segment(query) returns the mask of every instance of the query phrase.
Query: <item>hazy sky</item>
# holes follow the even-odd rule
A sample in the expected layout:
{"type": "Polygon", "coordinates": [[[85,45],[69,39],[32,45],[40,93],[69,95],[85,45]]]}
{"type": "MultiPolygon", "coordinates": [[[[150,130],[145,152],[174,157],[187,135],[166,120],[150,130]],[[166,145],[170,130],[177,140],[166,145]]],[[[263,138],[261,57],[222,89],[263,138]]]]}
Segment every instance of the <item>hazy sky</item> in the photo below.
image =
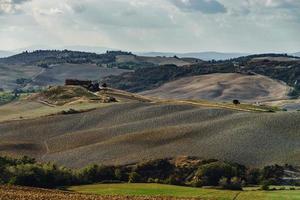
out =
{"type": "Polygon", "coordinates": [[[67,46],[72,45],[101,46],[134,51],[171,51],[182,52],[205,51],[240,52],[293,52],[300,51],[300,0],[0,0],[0,50],[9,50],[31,46],[67,46]]]}

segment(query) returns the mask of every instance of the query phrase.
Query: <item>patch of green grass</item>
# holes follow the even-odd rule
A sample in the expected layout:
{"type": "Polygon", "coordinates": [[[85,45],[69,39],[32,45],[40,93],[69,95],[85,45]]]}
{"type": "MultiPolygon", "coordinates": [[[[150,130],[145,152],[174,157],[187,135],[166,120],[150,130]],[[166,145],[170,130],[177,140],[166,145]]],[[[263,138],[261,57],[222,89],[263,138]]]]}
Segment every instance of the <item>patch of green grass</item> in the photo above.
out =
{"type": "Polygon", "coordinates": [[[242,191],[232,191],[226,190],[208,189],[187,187],[166,185],[154,184],[96,184],[94,185],[75,186],[68,188],[68,190],[83,193],[103,195],[113,195],[136,196],[161,196],[184,197],[198,197],[204,200],[230,200],[234,199],[239,200],[281,200],[285,199],[292,200],[300,200],[300,191],[298,190],[290,191],[292,190],[264,191],[252,191],[248,190],[242,191]]]}
{"type": "Polygon", "coordinates": [[[0,92],[0,105],[3,105],[12,101],[15,99],[14,94],[13,94],[9,92],[0,92]]]}
{"type": "Polygon", "coordinates": [[[68,188],[69,190],[84,193],[103,195],[118,195],[141,196],[162,196],[185,197],[203,197],[211,199],[211,197],[215,197],[218,199],[232,199],[238,192],[234,191],[230,191],[209,189],[203,189],[188,187],[177,186],[154,184],[96,184],[94,185],[76,186],[68,188]]]}

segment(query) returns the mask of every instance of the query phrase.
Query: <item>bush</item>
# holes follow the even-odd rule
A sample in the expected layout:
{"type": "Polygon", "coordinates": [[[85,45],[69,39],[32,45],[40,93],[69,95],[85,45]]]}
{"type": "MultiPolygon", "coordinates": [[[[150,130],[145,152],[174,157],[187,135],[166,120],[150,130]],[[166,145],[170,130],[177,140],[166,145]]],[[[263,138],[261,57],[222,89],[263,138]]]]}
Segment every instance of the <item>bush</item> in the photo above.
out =
{"type": "Polygon", "coordinates": [[[140,175],[136,172],[133,172],[129,174],[128,182],[131,183],[137,183],[141,182],[142,179],[140,175]]]}
{"type": "Polygon", "coordinates": [[[105,166],[99,166],[94,164],[80,170],[78,174],[78,179],[85,183],[93,183],[106,181],[111,180],[116,180],[115,173],[115,171],[113,167],[105,166]]]}
{"type": "Polygon", "coordinates": [[[275,185],[279,185],[284,174],[284,168],[282,166],[276,165],[271,165],[273,166],[268,166],[264,167],[261,173],[261,179],[264,183],[264,181],[268,181],[270,184],[275,185]]]}
{"type": "Polygon", "coordinates": [[[234,177],[230,179],[226,178],[227,177],[222,177],[219,182],[219,186],[223,188],[223,189],[236,190],[242,190],[242,182],[240,178],[236,177],[234,177]]]}
{"type": "Polygon", "coordinates": [[[266,181],[262,183],[261,189],[267,191],[271,190],[270,189],[270,185],[268,181],[266,181]]]}
{"type": "Polygon", "coordinates": [[[246,173],[246,180],[248,184],[254,185],[258,185],[260,181],[261,171],[258,169],[249,169],[246,173]]]}
{"type": "Polygon", "coordinates": [[[238,100],[233,100],[233,104],[235,105],[239,105],[240,103],[240,101],[238,100]]]}
{"type": "Polygon", "coordinates": [[[221,162],[213,162],[215,163],[210,163],[202,166],[198,169],[196,173],[196,177],[197,179],[201,179],[204,186],[215,186],[219,185],[219,180],[223,177],[230,179],[235,176],[240,177],[244,175],[245,173],[245,169],[243,166],[237,165],[221,162]]]}

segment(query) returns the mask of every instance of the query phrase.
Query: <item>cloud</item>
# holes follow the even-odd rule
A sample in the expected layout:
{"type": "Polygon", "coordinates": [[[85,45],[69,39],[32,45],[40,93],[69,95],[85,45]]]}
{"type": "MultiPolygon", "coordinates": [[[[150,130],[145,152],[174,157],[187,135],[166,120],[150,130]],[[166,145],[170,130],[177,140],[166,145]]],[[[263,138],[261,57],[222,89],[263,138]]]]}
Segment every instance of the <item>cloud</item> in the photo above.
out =
{"type": "Polygon", "coordinates": [[[227,10],[224,5],[219,2],[215,0],[170,0],[172,3],[180,9],[187,12],[200,12],[205,14],[209,14],[226,13],[227,11],[227,10]]]}
{"type": "Polygon", "coordinates": [[[239,52],[299,51],[300,43],[299,35],[300,29],[300,0],[164,0],[45,0],[0,0],[2,8],[0,16],[0,40],[1,48],[6,49],[20,48],[32,45],[59,46],[77,45],[104,46],[119,49],[134,51],[233,51],[239,52]]]}
{"type": "Polygon", "coordinates": [[[20,12],[21,10],[21,9],[20,5],[26,2],[31,1],[29,0],[0,0],[0,14],[15,14],[20,12]]]}

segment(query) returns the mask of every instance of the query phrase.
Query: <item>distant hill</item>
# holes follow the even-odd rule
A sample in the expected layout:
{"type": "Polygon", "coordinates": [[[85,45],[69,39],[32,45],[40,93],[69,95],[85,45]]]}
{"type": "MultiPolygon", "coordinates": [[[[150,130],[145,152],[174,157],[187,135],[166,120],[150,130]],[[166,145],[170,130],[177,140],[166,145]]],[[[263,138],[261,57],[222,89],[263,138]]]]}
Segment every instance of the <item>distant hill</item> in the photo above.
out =
{"type": "Polygon", "coordinates": [[[102,54],[91,53],[78,51],[62,50],[64,51],[56,50],[38,50],[31,52],[26,51],[9,57],[0,59],[0,63],[9,64],[35,65],[46,65],[66,63],[73,63],[77,64],[88,63],[99,63],[101,64],[114,62],[117,55],[131,55],[131,53],[118,51],[117,52],[113,51],[102,54]]]}
{"type": "Polygon", "coordinates": [[[290,87],[283,83],[260,75],[247,75],[232,73],[223,74],[217,73],[215,74],[192,76],[169,82],[155,89],[143,92],[141,94],[155,97],[173,99],[204,99],[218,101],[231,101],[234,99],[238,99],[242,101],[253,102],[271,101],[276,100],[288,99],[288,94],[290,90],[290,87]]]}
{"type": "Polygon", "coordinates": [[[119,75],[125,72],[129,72],[140,68],[155,67],[167,64],[174,64],[180,66],[188,65],[199,61],[192,59],[186,60],[175,57],[145,57],[137,56],[129,52],[115,51],[111,51],[101,54],[77,51],[63,50],[39,50],[31,52],[26,51],[6,58],[0,58],[0,80],[1,88],[8,90],[27,88],[37,88],[52,85],[59,85],[63,84],[65,79],[69,78],[78,79],[87,79],[95,81],[100,81],[105,77],[111,75],[119,75]]]}
{"type": "Polygon", "coordinates": [[[270,78],[282,81],[295,89],[291,95],[295,96],[299,95],[300,85],[300,59],[283,54],[263,54],[259,55],[252,55],[229,60],[222,61],[200,62],[184,67],[178,67],[174,65],[169,65],[153,68],[138,69],[134,72],[128,73],[118,76],[107,77],[105,81],[114,87],[133,92],[140,92],[157,88],[165,83],[187,77],[198,75],[203,75],[217,73],[229,73],[254,74],[264,75],[270,78]]]}
{"type": "Polygon", "coordinates": [[[14,55],[14,53],[9,51],[0,51],[0,58],[2,58],[14,55]]]}
{"type": "Polygon", "coordinates": [[[175,53],[169,52],[171,53],[157,52],[146,52],[144,53],[137,53],[138,55],[145,56],[152,56],[150,57],[159,56],[163,56],[168,57],[177,56],[181,58],[186,58],[188,57],[193,58],[197,58],[203,60],[209,61],[210,60],[225,60],[229,59],[236,58],[243,56],[249,55],[250,54],[240,53],[230,53],[212,52],[203,52],[185,53],[175,53]]]}
{"type": "Polygon", "coordinates": [[[298,53],[294,53],[293,55],[299,57],[300,57],[300,52],[296,52],[298,53]]]}

